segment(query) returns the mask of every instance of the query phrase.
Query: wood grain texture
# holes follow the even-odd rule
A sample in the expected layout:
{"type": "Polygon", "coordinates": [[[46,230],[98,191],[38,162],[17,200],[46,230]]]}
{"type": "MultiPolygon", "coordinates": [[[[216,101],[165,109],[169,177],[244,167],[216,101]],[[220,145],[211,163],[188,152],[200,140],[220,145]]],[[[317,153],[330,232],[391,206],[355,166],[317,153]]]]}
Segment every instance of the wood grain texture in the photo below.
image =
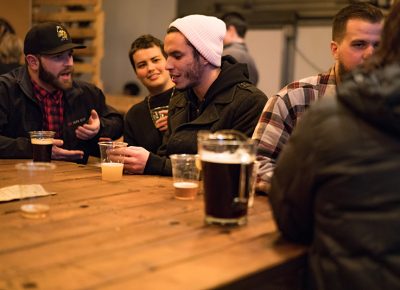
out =
{"type": "MultiPolygon", "coordinates": [[[[52,161],[58,166],[52,183],[47,186],[58,193],[53,196],[40,198],[41,202],[49,204],[51,208],[49,216],[43,219],[35,220],[22,218],[18,209],[26,200],[0,203],[0,289],[109,289],[212,289],[216,288],[243,289],[255,282],[263,289],[273,289],[268,281],[261,279],[278,268],[283,270],[279,272],[279,278],[294,274],[285,272],[285,265],[304,256],[305,249],[282,240],[274,223],[267,197],[256,197],[254,207],[250,209],[248,225],[228,228],[204,225],[203,201],[201,195],[192,201],[174,200],[171,177],[124,175],[121,182],[112,183],[101,180],[100,169],[96,164],[83,165],[52,161]]],[[[1,185],[16,180],[15,164],[22,160],[0,160],[1,185]]],[[[303,268],[296,267],[294,275],[298,275],[303,268]]]]}

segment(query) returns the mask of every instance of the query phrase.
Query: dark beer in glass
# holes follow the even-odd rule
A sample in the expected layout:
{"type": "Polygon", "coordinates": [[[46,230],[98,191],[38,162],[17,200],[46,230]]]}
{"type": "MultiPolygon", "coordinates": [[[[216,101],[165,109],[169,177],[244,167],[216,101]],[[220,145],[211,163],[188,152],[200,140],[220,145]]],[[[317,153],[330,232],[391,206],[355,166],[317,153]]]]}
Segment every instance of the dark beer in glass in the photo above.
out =
{"type": "Polygon", "coordinates": [[[236,224],[240,225],[246,222],[250,184],[250,180],[253,163],[243,164],[239,160],[235,160],[207,159],[205,156],[202,161],[204,191],[206,222],[211,223],[232,224],[236,224]]]}
{"type": "Polygon", "coordinates": [[[33,161],[36,162],[51,162],[51,159],[53,140],[55,132],[51,131],[31,131],[30,134],[33,153],[33,161]]]}
{"type": "Polygon", "coordinates": [[[205,208],[205,221],[209,224],[232,225],[241,225],[246,224],[249,195],[251,188],[251,180],[253,167],[255,159],[255,145],[254,141],[231,130],[232,131],[220,131],[213,133],[209,133],[202,131],[198,135],[198,152],[200,157],[203,181],[205,208]],[[232,139],[238,136],[238,140],[232,139]]]}

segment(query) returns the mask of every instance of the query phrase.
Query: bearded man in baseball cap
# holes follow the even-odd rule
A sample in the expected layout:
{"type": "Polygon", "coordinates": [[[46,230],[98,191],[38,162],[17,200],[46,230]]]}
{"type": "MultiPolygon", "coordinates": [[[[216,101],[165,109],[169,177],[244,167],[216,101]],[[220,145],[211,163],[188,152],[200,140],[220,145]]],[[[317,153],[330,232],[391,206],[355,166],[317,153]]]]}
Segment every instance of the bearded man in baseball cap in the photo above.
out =
{"type": "Polygon", "coordinates": [[[25,65],[13,70],[7,74],[0,76],[0,158],[32,158],[32,148],[28,132],[43,130],[55,132],[55,137],[53,141],[52,158],[85,163],[89,155],[99,156],[97,141],[102,137],[114,139],[118,138],[122,135],[123,125],[122,116],[114,109],[106,105],[104,93],[98,88],[91,84],[73,79],[73,50],[86,48],[81,44],[73,43],[66,27],[59,23],[47,22],[36,25],[29,30],[24,41],[25,65]]]}

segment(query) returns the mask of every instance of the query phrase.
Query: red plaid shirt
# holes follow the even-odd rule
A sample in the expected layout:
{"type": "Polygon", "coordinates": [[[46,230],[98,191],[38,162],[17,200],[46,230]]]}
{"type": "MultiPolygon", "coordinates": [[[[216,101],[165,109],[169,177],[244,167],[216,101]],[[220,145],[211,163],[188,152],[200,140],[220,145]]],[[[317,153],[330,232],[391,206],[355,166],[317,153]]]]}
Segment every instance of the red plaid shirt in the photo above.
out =
{"type": "Polygon", "coordinates": [[[43,130],[55,131],[55,138],[62,138],[62,128],[64,107],[63,94],[63,90],[58,90],[52,93],[50,93],[41,87],[35,82],[32,79],[33,87],[33,92],[36,99],[38,99],[41,105],[44,116],[43,117],[43,130]]]}

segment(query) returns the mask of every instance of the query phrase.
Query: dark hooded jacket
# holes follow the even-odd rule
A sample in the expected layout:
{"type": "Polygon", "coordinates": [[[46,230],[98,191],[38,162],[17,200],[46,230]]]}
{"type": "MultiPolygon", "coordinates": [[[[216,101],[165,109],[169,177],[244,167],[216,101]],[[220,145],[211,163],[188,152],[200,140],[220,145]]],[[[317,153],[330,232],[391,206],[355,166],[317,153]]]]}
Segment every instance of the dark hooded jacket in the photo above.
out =
{"type": "Polygon", "coordinates": [[[293,241],[310,244],[309,257],[309,264],[313,288],[321,290],[328,289],[400,289],[400,65],[391,65],[368,74],[361,71],[354,72],[349,79],[338,88],[338,97],[327,98],[312,106],[300,123],[280,156],[272,181],[270,199],[277,223],[284,236],[293,241]]]}
{"type": "MultiPolygon", "coordinates": [[[[89,155],[99,156],[99,151],[97,142],[99,137],[108,137],[114,139],[118,138],[122,135],[123,127],[123,117],[116,110],[106,105],[105,101],[105,97],[101,90],[89,83],[74,80],[72,88],[64,92],[64,121],[62,133],[62,138],[64,142],[63,148],[70,150],[83,150],[85,154],[84,159],[78,161],[85,163],[89,155]],[[97,136],[90,140],[80,140],[76,138],[75,129],[80,125],[87,123],[92,109],[96,110],[100,119],[101,127],[97,136]]],[[[0,76],[0,158],[32,158],[32,149],[29,138],[29,131],[39,130],[43,130],[43,115],[41,106],[39,102],[33,95],[32,84],[26,66],[22,66],[6,74],[0,76]]]]}
{"type": "Polygon", "coordinates": [[[234,129],[242,132],[251,137],[267,99],[266,95],[249,82],[246,65],[237,63],[232,57],[228,56],[222,58],[221,72],[207,92],[203,103],[198,103],[198,98],[191,89],[182,94],[172,98],[169,105],[168,130],[164,136],[163,142],[157,154],[150,153],[144,172],[146,174],[171,175],[171,164],[168,156],[175,153],[184,153],[193,154],[197,153],[197,132],[200,130],[209,130],[213,132],[224,129],[234,129]]]}

